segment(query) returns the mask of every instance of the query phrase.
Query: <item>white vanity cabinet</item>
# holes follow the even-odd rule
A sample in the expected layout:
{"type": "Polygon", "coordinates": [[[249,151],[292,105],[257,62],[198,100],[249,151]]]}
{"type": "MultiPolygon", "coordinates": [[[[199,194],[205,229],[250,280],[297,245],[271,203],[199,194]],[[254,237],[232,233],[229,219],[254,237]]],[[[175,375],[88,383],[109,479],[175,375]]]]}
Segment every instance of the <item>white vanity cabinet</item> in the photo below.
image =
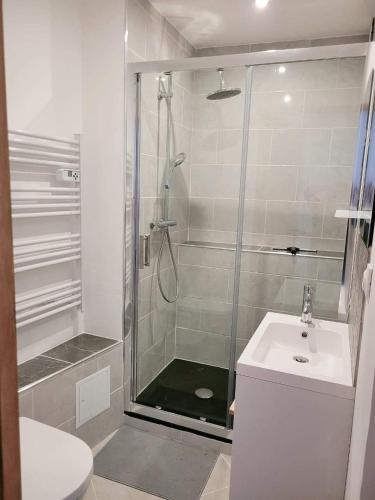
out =
{"type": "Polygon", "coordinates": [[[323,321],[307,329],[293,316],[268,313],[238,361],[237,370],[230,493],[230,500],[343,500],[344,495],[354,402],[354,389],[351,382],[349,347],[347,336],[346,325],[323,321]],[[293,356],[307,357],[308,362],[299,364],[293,356]],[[310,344],[306,340],[310,335],[310,344]],[[307,332],[308,336],[301,336],[307,332]]]}

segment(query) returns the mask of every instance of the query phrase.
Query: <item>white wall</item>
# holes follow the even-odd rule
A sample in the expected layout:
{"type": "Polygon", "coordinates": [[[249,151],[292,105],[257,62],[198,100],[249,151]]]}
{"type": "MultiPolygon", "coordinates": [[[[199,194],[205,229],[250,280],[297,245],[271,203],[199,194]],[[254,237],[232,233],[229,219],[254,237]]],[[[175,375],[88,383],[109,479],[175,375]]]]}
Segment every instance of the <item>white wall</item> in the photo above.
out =
{"type": "Polygon", "coordinates": [[[76,0],[3,0],[4,20],[8,121],[9,129],[20,129],[52,135],[70,136],[81,131],[81,52],[79,4],[76,0]]]}
{"type": "MultiPolygon", "coordinates": [[[[72,137],[81,131],[82,98],[81,71],[81,33],[79,3],[74,0],[4,0],[4,21],[8,123],[10,129],[19,129],[48,135],[72,137]]],[[[18,361],[22,362],[33,357],[80,332],[80,313],[76,310],[70,310],[59,315],[19,329],[17,333],[18,353],[18,361]]],[[[80,276],[76,264],[68,264],[16,274],[16,294],[20,293],[80,276]]],[[[62,216],[38,219],[18,219],[14,221],[13,228],[14,237],[17,238],[69,231],[76,232],[79,227],[79,218],[62,216]]],[[[30,182],[45,186],[54,185],[57,179],[52,175],[53,170],[16,168],[12,166],[12,182],[28,186],[30,182]]]]}
{"type": "MultiPolygon", "coordinates": [[[[362,340],[361,342],[355,404],[349,465],[348,471],[346,495],[345,500],[359,500],[361,497],[361,489],[363,477],[363,472],[365,464],[366,446],[370,422],[372,427],[375,423],[375,414],[371,414],[372,397],[374,384],[375,370],[375,337],[374,333],[375,313],[375,278],[373,278],[370,297],[365,306],[363,320],[362,340]]],[[[367,81],[370,70],[375,67],[375,43],[371,43],[370,49],[367,62],[365,83],[367,81]]],[[[375,252],[371,252],[371,264],[375,267],[375,252]]],[[[375,491],[372,496],[375,497],[375,491]]]]}
{"type": "MultiPolygon", "coordinates": [[[[77,133],[82,133],[81,152],[82,186],[82,268],[84,315],[77,311],[70,311],[18,330],[18,361],[23,362],[83,331],[120,339],[122,334],[123,289],[122,278],[123,243],[124,125],[125,0],[27,0],[4,0],[5,40],[9,127],[51,135],[71,137],[77,133]]],[[[71,230],[74,223],[77,229],[77,222],[65,217],[19,220],[14,223],[15,238],[71,230]]],[[[20,274],[17,278],[17,293],[69,278],[77,269],[68,264],[20,274]]],[[[40,182],[49,185],[55,178],[29,172],[20,179],[18,173],[16,180],[40,182]]]]}
{"type": "Polygon", "coordinates": [[[83,234],[82,257],[84,312],[85,328],[87,332],[118,339],[122,338],[123,292],[124,170],[124,86],[125,42],[125,0],[82,0],[82,46],[83,118],[81,150],[82,154],[82,222],[83,234]]]}

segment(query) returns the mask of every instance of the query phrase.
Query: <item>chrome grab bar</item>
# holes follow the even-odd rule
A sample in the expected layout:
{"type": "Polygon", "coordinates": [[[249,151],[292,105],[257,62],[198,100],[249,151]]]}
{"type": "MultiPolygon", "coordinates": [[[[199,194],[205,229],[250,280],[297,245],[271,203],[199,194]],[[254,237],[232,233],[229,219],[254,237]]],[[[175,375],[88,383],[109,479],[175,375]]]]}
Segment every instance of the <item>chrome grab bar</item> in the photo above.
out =
{"type": "Polygon", "coordinates": [[[149,267],[150,265],[150,234],[145,234],[140,236],[140,240],[141,244],[140,247],[141,251],[140,268],[149,267]]]}

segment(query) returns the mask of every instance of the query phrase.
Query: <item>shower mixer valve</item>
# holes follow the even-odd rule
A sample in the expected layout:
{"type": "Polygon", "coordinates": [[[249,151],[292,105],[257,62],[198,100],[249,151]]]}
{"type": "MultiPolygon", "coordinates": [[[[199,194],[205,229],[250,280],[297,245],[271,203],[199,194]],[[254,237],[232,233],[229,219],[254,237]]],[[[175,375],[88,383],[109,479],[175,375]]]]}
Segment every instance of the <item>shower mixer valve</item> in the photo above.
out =
{"type": "Polygon", "coordinates": [[[159,231],[164,230],[170,227],[173,227],[177,225],[177,222],[174,220],[157,220],[159,221],[151,222],[150,224],[150,228],[156,231],[159,231]]]}

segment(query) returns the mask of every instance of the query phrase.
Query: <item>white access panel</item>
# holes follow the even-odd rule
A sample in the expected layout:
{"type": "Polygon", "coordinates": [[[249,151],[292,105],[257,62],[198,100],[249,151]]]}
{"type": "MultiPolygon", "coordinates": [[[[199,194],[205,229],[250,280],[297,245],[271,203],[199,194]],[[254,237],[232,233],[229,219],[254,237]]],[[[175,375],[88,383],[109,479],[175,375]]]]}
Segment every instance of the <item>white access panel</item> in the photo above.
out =
{"type": "Polygon", "coordinates": [[[110,366],[108,366],[83,379],[76,383],[76,428],[77,428],[110,407],[110,366]]]}

